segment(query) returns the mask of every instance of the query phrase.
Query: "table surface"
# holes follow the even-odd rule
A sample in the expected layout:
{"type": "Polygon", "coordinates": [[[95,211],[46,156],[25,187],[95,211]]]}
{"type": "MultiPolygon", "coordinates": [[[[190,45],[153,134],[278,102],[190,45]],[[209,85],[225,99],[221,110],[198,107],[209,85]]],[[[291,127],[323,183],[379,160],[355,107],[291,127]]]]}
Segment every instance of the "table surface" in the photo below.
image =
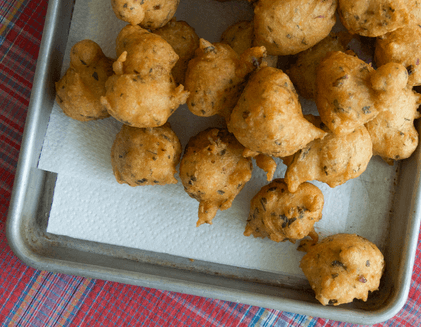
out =
{"type": "MultiPolygon", "coordinates": [[[[5,225],[17,163],[45,17],[48,1],[44,0],[33,1],[27,0],[0,0],[0,216],[0,323],[4,326],[133,326],[137,325],[154,326],[354,326],[349,324],[225,301],[99,280],[40,271],[27,266],[14,255],[7,243],[5,232],[5,225]]],[[[377,326],[421,326],[421,241],[419,241],[409,297],[403,309],[393,318],[377,326]]]]}

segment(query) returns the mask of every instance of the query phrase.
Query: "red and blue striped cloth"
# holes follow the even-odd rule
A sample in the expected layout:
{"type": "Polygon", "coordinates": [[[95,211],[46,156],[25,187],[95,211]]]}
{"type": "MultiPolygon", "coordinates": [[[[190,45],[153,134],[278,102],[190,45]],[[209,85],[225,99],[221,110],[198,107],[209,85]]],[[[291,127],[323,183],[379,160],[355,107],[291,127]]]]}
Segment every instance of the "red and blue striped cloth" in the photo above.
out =
{"type": "MultiPolygon", "coordinates": [[[[105,281],[35,270],[25,265],[16,258],[8,246],[5,234],[5,225],[26,115],[48,1],[44,0],[0,0],[0,255],[0,326],[202,326],[353,326],[348,324],[230,302],[105,281]]],[[[398,315],[379,326],[421,326],[421,242],[419,242],[417,254],[408,301],[398,315]]]]}

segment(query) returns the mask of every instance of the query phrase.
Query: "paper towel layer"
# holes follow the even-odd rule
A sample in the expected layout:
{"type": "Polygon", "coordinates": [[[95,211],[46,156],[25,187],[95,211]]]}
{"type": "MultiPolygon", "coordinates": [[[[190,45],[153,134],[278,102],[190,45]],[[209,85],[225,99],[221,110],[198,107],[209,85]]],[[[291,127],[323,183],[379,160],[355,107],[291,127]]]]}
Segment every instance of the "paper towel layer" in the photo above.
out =
{"type": "MultiPolygon", "coordinates": [[[[234,201],[232,207],[225,211],[219,211],[213,221],[213,225],[206,225],[196,228],[198,202],[188,197],[180,183],[163,187],[157,186],[144,186],[132,188],[128,186],[94,180],[87,183],[86,179],[78,178],[63,173],[58,176],[48,228],[49,233],[64,235],[81,239],[171,254],[189,258],[253,269],[296,276],[303,276],[298,264],[304,254],[296,250],[297,245],[289,242],[276,243],[267,239],[257,239],[243,236],[251,199],[260,188],[267,183],[261,170],[256,169],[252,179],[234,201]]],[[[390,203],[393,196],[392,188],[394,175],[386,164],[375,158],[369,165],[367,174],[334,189],[322,183],[315,183],[322,191],[325,197],[325,204],[322,220],[316,224],[316,230],[323,236],[343,232],[356,233],[374,242],[382,249],[385,241],[390,203]],[[383,193],[379,189],[390,190],[383,193]]],[[[281,163],[276,175],[282,175],[285,169],[281,163]]]]}
{"type": "MultiPolygon", "coordinates": [[[[111,118],[98,121],[81,123],[67,118],[56,104],[52,112],[39,163],[39,168],[59,173],[58,177],[47,232],[82,239],[172,254],[190,258],[266,271],[303,276],[298,264],[303,254],[296,251],[296,246],[288,242],[278,244],[267,239],[255,239],[243,235],[251,199],[267,181],[263,172],[256,167],[250,181],[235,200],[231,208],[216,215],[213,226],[206,225],[196,228],[198,202],[187,195],[180,182],[176,185],[131,187],[117,184],[112,173],[110,158],[110,149],[121,124],[111,118]]],[[[358,178],[334,189],[322,183],[315,183],[323,192],[326,201],[322,220],[316,224],[316,230],[323,236],[341,232],[356,233],[369,239],[382,248],[385,241],[396,173],[395,167],[387,165],[378,158],[373,158],[364,174],[358,178]]],[[[125,23],[115,17],[109,1],[76,1],[63,68],[63,73],[69,64],[69,54],[71,45],[88,37],[97,42],[108,56],[115,57],[115,38],[125,23]]],[[[252,7],[245,1],[220,2],[211,0],[182,0],[176,15],[178,20],[185,20],[196,29],[198,35],[212,42],[218,41],[222,32],[230,25],[240,20],[252,18],[252,7]]],[[[220,117],[204,118],[195,116],[183,105],[170,118],[170,122],[184,147],[189,138],[208,127],[225,125],[220,117]]],[[[315,113],[314,102],[303,101],[304,113],[315,113]]],[[[285,166],[280,164],[274,177],[284,177],[285,166]]]]}

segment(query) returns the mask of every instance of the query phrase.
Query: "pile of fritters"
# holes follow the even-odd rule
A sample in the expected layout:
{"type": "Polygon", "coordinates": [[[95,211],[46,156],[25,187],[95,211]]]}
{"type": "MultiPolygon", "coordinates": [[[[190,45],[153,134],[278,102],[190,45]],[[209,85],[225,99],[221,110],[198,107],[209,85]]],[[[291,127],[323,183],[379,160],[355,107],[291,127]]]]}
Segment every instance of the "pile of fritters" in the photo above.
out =
{"type": "Polygon", "coordinates": [[[366,169],[373,155],[379,155],[389,164],[410,157],[418,145],[418,134],[413,121],[421,116],[418,111],[421,97],[412,87],[421,85],[420,51],[421,43],[421,6],[417,1],[389,0],[366,1],[362,0],[248,0],[254,8],[254,20],[240,21],[226,29],[219,42],[212,43],[198,36],[192,27],[174,17],[180,0],[156,1],[111,0],[116,17],[130,23],[120,31],[116,41],[116,59],[107,58],[95,41],[83,40],[72,46],[69,70],[56,85],[56,99],[65,114],[74,119],[85,121],[112,117],[124,123],[112,146],[111,161],[116,181],[133,186],[175,184],[178,164],[179,176],[187,194],[199,202],[197,226],[205,223],[211,224],[218,211],[230,208],[235,198],[252,176],[254,158],[257,166],[266,171],[269,183],[261,188],[252,199],[248,218],[244,217],[245,228],[244,235],[265,238],[278,242],[302,240],[299,249],[307,252],[300,265],[322,305],[337,305],[350,302],[355,298],[367,300],[368,292],[377,290],[384,267],[384,257],[374,244],[357,235],[339,234],[326,238],[319,243],[314,224],[322,218],[324,199],[321,190],[309,182],[316,180],[327,184],[333,188],[361,175],[366,169]],[[219,115],[225,118],[226,128],[209,128],[191,137],[182,154],[182,145],[167,121],[177,108],[184,103],[194,115],[205,117],[219,115]],[[374,66],[358,57],[348,46],[355,41],[373,44],[374,66]],[[299,95],[315,101],[319,115],[303,115],[299,95]],[[281,159],[287,167],[285,176],[273,180],[276,168],[274,157],[281,159]],[[346,31],[333,32],[336,10],[346,31]]]}

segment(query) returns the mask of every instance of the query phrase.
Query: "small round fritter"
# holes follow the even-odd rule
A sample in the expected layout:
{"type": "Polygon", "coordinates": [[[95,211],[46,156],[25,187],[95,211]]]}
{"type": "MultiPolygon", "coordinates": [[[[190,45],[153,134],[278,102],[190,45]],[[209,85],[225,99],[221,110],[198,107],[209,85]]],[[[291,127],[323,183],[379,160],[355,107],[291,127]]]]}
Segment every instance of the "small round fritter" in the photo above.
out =
{"type": "Polygon", "coordinates": [[[373,144],[373,154],[381,156],[386,162],[393,163],[393,160],[399,160],[409,158],[418,145],[418,133],[414,126],[414,119],[420,118],[420,114],[417,110],[421,102],[421,95],[413,91],[411,87],[407,85],[408,77],[407,70],[401,64],[395,63],[389,63],[378,68],[372,76],[371,80],[374,88],[379,91],[379,103],[385,109],[372,120],[365,125],[371,137],[373,144]]]}
{"type": "Polygon", "coordinates": [[[179,59],[172,70],[173,76],[177,84],[184,84],[185,76],[188,63],[194,56],[196,50],[199,46],[199,38],[192,27],[183,21],[178,21],[174,18],[163,27],[152,32],[160,36],[171,45],[176,53],[179,57],[179,59]]]}
{"type": "Polygon", "coordinates": [[[296,54],[311,47],[326,37],[330,32],[336,21],[335,14],[337,4],[337,0],[326,0],[322,1],[316,0],[261,0],[257,2],[254,11],[254,28],[256,44],[266,47],[269,55],[289,55],[296,54]]]}
{"type": "Polygon", "coordinates": [[[162,126],[166,123],[168,119],[178,107],[186,102],[189,93],[185,91],[183,85],[177,86],[171,75],[163,75],[151,73],[145,75],[133,74],[114,75],[109,78],[106,83],[106,95],[101,98],[101,102],[107,109],[111,116],[123,123],[131,126],[141,128],[162,126]]]}
{"type": "Polygon", "coordinates": [[[363,36],[374,37],[380,36],[404,26],[410,22],[410,5],[408,0],[378,0],[374,1],[360,0],[348,1],[350,0],[339,0],[339,4],[338,11],[341,21],[348,31],[353,34],[358,34],[363,36]]]}
{"type": "Polygon", "coordinates": [[[276,179],[269,184],[263,187],[254,197],[251,201],[251,207],[245,230],[244,235],[264,238],[267,237],[273,241],[280,242],[288,240],[293,243],[309,235],[317,242],[318,236],[314,229],[314,223],[318,221],[322,218],[322,211],[324,203],[324,198],[322,192],[315,186],[309,183],[303,183],[295,193],[290,193],[283,179],[276,179]]]}
{"type": "Polygon", "coordinates": [[[228,117],[241,94],[246,82],[245,78],[250,72],[259,67],[262,59],[266,54],[264,47],[252,48],[248,50],[240,56],[227,44],[218,43],[212,44],[204,39],[200,39],[200,48],[196,50],[196,56],[189,62],[185,80],[185,87],[190,93],[187,103],[190,111],[194,114],[199,116],[208,117],[217,114],[224,117],[228,117]]]}
{"type": "Polygon", "coordinates": [[[125,183],[131,186],[176,184],[177,180],[174,176],[176,173],[176,167],[180,160],[181,152],[181,145],[178,138],[168,123],[163,126],[155,128],[134,128],[129,126],[123,125],[114,142],[111,151],[111,162],[116,180],[121,184],[125,183]]]}
{"type": "Polygon", "coordinates": [[[100,98],[103,105],[113,117],[127,125],[140,128],[155,127],[164,125],[169,117],[178,107],[186,102],[189,92],[185,91],[183,85],[177,86],[171,74],[171,70],[179,58],[170,45],[160,36],[149,32],[138,26],[126,25],[119,34],[117,38],[117,52],[119,56],[113,67],[115,74],[106,81],[106,95],[100,98]]]}
{"type": "MultiPolygon", "coordinates": [[[[221,37],[221,43],[228,44],[235,51],[240,55],[250,48],[254,46],[254,26],[252,21],[240,21],[229,27],[224,31],[221,37]]],[[[270,55],[263,59],[263,60],[268,66],[276,68],[278,60],[278,56],[270,56],[270,55]]]]}
{"type": "Polygon", "coordinates": [[[407,68],[409,76],[408,83],[413,86],[417,85],[421,85],[421,29],[420,25],[412,24],[414,25],[408,25],[385,35],[376,40],[375,58],[377,66],[380,66],[390,62],[400,63],[407,68]]]}
{"type": "Polygon", "coordinates": [[[303,116],[300,103],[293,85],[287,75],[277,68],[265,67],[256,72],[250,79],[228,121],[228,128],[245,147],[256,154],[264,154],[277,157],[284,157],[293,154],[315,139],[323,137],[326,133],[308,122],[303,116]]]}
{"type": "Polygon", "coordinates": [[[114,12],[118,18],[131,24],[132,25],[136,25],[140,24],[143,28],[152,29],[156,29],[165,25],[174,15],[178,7],[180,0],[141,0],[111,0],[112,7],[114,12]]]}
{"type": "MultiPolygon", "coordinates": [[[[365,127],[361,126],[349,134],[343,135],[336,135],[330,132],[323,139],[319,139],[309,143],[306,147],[295,154],[289,162],[284,162],[288,167],[285,176],[285,180],[288,186],[289,192],[295,192],[303,182],[317,180],[326,183],[332,188],[340,185],[351,179],[358,177],[364,172],[372,156],[372,143],[370,135],[365,127]]],[[[308,115],[307,118],[317,126],[323,127],[320,118],[308,115]]]]}
{"type": "Polygon", "coordinates": [[[348,43],[351,41],[352,36],[344,32],[339,33],[331,33],[323,40],[312,47],[298,54],[296,63],[291,66],[287,73],[297,89],[300,95],[308,99],[315,99],[316,93],[316,77],[317,69],[319,64],[329,52],[336,51],[345,51],[348,43]]]}
{"type": "Polygon", "coordinates": [[[379,110],[375,104],[376,96],[371,86],[370,77],[374,69],[369,65],[355,56],[339,52],[330,52],[319,65],[317,72],[317,82],[316,105],[323,123],[335,134],[348,134],[372,119],[378,114],[379,110]]]}
{"type": "Polygon", "coordinates": [[[185,150],[180,166],[180,177],[185,189],[189,196],[199,201],[199,209],[197,226],[206,223],[211,224],[218,210],[225,210],[230,208],[234,199],[244,186],[250,180],[252,173],[252,160],[242,157],[243,147],[226,129],[210,128],[201,132],[190,139],[185,150]]]}
{"type": "Polygon", "coordinates": [[[90,40],[84,40],[77,43],[72,47],[70,55],[70,65],[64,76],[55,84],[56,92],[56,101],[67,116],[80,121],[86,121],[105,118],[109,116],[107,109],[100,104],[100,97],[105,94],[105,83],[108,77],[112,75],[112,64],[113,60],[105,56],[98,44],[90,40]]]}
{"type": "Polygon", "coordinates": [[[382,274],[385,266],[384,257],[376,245],[364,238],[355,234],[335,234],[324,239],[319,243],[309,248],[308,252],[301,261],[300,266],[309,282],[316,295],[316,299],[323,305],[338,305],[351,302],[356,298],[366,301],[369,293],[378,290],[382,274]]]}
{"type": "Polygon", "coordinates": [[[163,74],[169,74],[179,58],[171,45],[160,36],[138,26],[126,25],[120,32],[116,41],[116,51],[118,59],[113,66],[115,73],[119,75],[124,74],[138,74],[145,75],[152,72],[163,74]]]}

